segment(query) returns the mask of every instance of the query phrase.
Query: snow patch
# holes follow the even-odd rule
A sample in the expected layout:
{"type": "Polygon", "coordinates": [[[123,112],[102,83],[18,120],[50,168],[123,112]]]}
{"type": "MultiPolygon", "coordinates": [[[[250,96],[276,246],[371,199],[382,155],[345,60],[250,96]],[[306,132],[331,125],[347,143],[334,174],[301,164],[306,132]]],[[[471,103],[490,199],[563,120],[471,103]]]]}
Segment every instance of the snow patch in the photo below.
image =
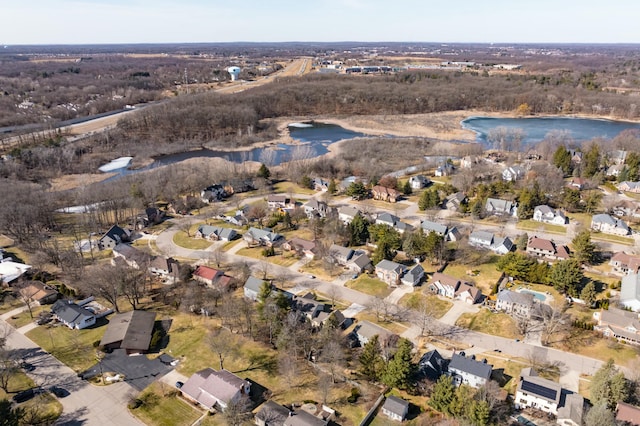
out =
{"type": "Polygon", "coordinates": [[[119,169],[128,167],[132,161],[133,157],[121,157],[116,159],[115,159],[108,163],[99,167],[100,172],[110,172],[119,169]]]}
{"type": "Polygon", "coordinates": [[[290,127],[299,128],[309,128],[313,127],[313,125],[308,123],[303,123],[298,122],[294,123],[290,123],[288,126],[290,127]]]}

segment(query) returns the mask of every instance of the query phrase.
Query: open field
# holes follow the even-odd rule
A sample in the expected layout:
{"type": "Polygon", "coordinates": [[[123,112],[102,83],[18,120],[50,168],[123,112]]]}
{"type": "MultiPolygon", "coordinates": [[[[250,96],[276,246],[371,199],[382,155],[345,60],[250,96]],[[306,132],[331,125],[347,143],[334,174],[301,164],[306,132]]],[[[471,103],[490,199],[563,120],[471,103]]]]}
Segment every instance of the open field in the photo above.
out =
{"type": "Polygon", "coordinates": [[[399,302],[400,305],[408,307],[415,310],[419,308],[423,302],[426,306],[428,311],[434,318],[438,319],[448,312],[453,305],[453,303],[449,301],[441,299],[435,295],[427,295],[419,292],[415,292],[406,295],[401,298],[399,302]]]}
{"type": "Polygon", "coordinates": [[[521,337],[516,328],[514,320],[508,315],[503,313],[493,313],[488,309],[482,309],[476,314],[462,314],[456,323],[456,325],[467,328],[473,331],[514,339],[521,337]]]}

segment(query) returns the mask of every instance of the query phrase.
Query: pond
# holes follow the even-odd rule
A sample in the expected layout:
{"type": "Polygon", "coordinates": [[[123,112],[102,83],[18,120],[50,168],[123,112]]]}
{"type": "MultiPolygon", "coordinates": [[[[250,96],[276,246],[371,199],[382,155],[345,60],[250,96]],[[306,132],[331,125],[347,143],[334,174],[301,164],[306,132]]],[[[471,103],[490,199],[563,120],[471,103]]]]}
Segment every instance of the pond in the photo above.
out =
{"type": "Polygon", "coordinates": [[[542,141],[550,132],[566,132],[569,137],[575,141],[579,142],[601,137],[610,140],[626,129],[640,129],[640,123],[637,123],[599,119],[570,118],[564,117],[520,118],[471,117],[461,122],[462,127],[476,133],[478,141],[488,146],[491,145],[488,136],[492,130],[501,127],[511,130],[521,130],[523,134],[521,145],[526,146],[542,141]]]}

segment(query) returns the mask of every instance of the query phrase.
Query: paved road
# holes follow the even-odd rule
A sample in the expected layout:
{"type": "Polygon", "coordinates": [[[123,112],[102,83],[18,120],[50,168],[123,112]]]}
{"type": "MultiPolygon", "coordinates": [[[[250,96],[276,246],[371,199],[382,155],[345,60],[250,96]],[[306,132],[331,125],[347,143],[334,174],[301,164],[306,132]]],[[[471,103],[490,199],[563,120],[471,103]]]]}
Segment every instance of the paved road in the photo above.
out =
{"type": "MultiPolygon", "coordinates": [[[[63,425],[70,425],[100,426],[104,425],[123,426],[138,426],[142,424],[128,412],[127,405],[130,397],[138,393],[135,389],[123,382],[101,387],[94,386],[78,378],[74,371],[40,348],[32,341],[18,331],[14,331],[7,337],[7,347],[19,353],[21,358],[37,367],[33,371],[27,373],[38,386],[47,387],[54,385],[62,387],[70,392],[68,396],[58,399],[63,407],[63,414],[56,424],[63,425]]],[[[0,318],[0,328],[10,326],[4,320],[0,318]]]]}

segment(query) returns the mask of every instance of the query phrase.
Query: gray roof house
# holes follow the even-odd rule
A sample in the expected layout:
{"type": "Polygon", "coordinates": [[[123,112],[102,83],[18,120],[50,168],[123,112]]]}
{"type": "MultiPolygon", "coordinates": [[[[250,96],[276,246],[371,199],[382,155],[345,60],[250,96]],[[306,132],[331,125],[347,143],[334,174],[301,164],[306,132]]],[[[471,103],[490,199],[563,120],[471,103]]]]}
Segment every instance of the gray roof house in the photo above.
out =
{"type": "Polygon", "coordinates": [[[430,185],[431,184],[431,180],[427,177],[423,175],[417,175],[415,176],[411,176],[408,181],[412,189],[421,189],[426,187],[430,185]]]}
{"type": "Polygon", "coordinates": [[[584,406],[584,397],[576,393],[572,393],[565,396],[564,405],[558,409],[557,416],[557,420],[558,424],[569,426],[583,426],[584,406]]]}
{"type": "Polygon", "coordinates": [[[377,263],[375,267],[376,276],[381,280],[391,286],[396,286],[400,284],[401,278],[407,270],[405,266],[389,260],[384,259],[377,263]]]}
{"type": "Polygon", "coordinates": [[[245,283],[243,287],[244,295],[247,298],[254,301],[257,301],[259,292],[265,281],[252,276],[250,276],[245,283]]]}
{"type": "Polygon", "coordinates": [[[328,426],[328,421],[318,417],[301,409],[294,411],[290,412],[288,416],[283,423],[283,426],[328,426]]]}
{"type": "Polygon", "coordinates": [[[381,224],[386,225],[397,230],[401,234],[408,230],[411,230],[412,226],[404,222],[402,222],[400,218],[396,216],[386,212],[385,212],[378,215],[375,222],[377,224],[381,224]]]}
{"type": "Polygon", "coordinates": [[[409,407],[409,402],[397,397],[393,396],[388,396],[385,401],[382,407],[382,413],[393,420],[400,421],[404,421],[408,413],[409,407]]]}
{"type": "Polygon", "coordinates": [[[127,354],[138,354],[147,352],[151,341],[156,317],[156,313],[147,311],[138,310],[134,310],[129,312],[118,314],[111,318],[99,345],[109,349],[124,349],[127,354]]]}
{"type": "Polygon", "coordinates": [[[620,304],[626,308],[630,309],[635,312],[640,312],[640,274],[630,274],[623,277],[620,292],[620,304]]]}
{"type": "Polygon", "coordinates": [[[361,346],[363,346],[372,338],[377,334],[380,342],[385,341],[393,334],[384,328],[365,320],[363,320],[354,328],[354,332],[361,346]]]}
{"type": "Polygon", "coordinates": [[[130,233],[127,231],[116,225],[113,225],[98,241],[98,246],[99,250],[105,250],[103,249],[114,248],[118,244],[130,241],[130,233]]]}
{"type": "Polygon", "coordinates": [[[421,358],[418,364],[418,368],[420,373],[428,378],[433,381],[435,381],[443,374],[447,371],[447,360],[443,358],[438,351],[434,349],[424,354],[421,358]]]}
{"type": "Polygon", "coordinates": [[[315,198],[311,198],[302,206],[308,218],[313,218],[315,217],[320,218],[324,218],[330,215],[334,208],[329,207],[327,203],[319,200],[315,198]]]}
{"type": "Polygon", "coordinates": [[[461,235],[457,228],[454,226],[450,228],[447,226],[436,222],[425,220],[421,220],[421,228],[425,234],[429,234],[430,232],[434,232],[439,235],[444,237],[445,241],[458,241],[461,237],[461,235]]]}
{"type": "Polygon", "coordinates": [[[56,319],[57,319],[71,329],[83,329],[95,324],[96,320],[95,314],[79,305],[68,300],[59,299],[51,306],[51,311],[56,319]]]}
{"type": "Polygon", "coordinates": [[[114,258],[121,258],[131,267],[137,269],[143,268],[148,269],[153,259],[151,255],[136,248],[130,245],[126,244],[118,244],[113,248],[113,252],[114,258]]]}
{"type": "Polygon", "coordinates": [[[521,293],[504,289],[498,294],[496,302],[496,309],[500,310],[512,315],[528,318],[532,313],[535,301],[534,295],[530,293],[521,293]]]}
{"type": "Polygon", "coordinates": [[[494,238],[494,234],[484,231],[475,231],[469,235],[469,245],[480,248],[486,248],[498,254],[505,254],[513,250],[514,244],[508,237],[500,238],[494,238]]]}
{"type": "Polygon", "coordinates": [[[252,227],[242,236],[250,246],[262,245],[268,247],[275,246],[279,244],[284,242],[284,237],[281,235],[273,232],[268,228],[260,229],[252,227]]]}
{"type": "Polygon", "coordinates": [[[492,198],[488,198],[485,204],[485,212],[490,215],[505,216],[510,216],[517,217],[517,208],[515,203],[511,201],[499,199],[492,198]]]}
{"type": "Polygon", "coordinates": [[[507,181],[507,182],[511,181],[515,181],[524,178],[526,172],[524,168],[518,165],[514,165],[507,168],[503,170],[502,175],[503,180],[507,181]]]}
{"type": "Polygon", "coordinates": [[[401,280],[402,284],[411,286],[415,286],[420,284],[424,278],[425,274],[423,267],[419,263],[412,268],[407,271],[402,277],[401,280]]]}
{"type": "Polygon", "coordinates": [[[547,205],[539,205],[534,208],[533,220],[535,221],[552,224],[560,225],[564,225],[568,224],[568,219],[561,210],[557,210],[552,208],[547,205]]]}
{"type": "Polygon", "coordinates": [[[361,215],[361,213],[357,208],[350,206],[343,206],[338,209],[338,212],[339,220],[346,224],[349,224],[355,217],[356,216],[361,215]]]}
{"type": "Polygon", "coordinates": [[[592,230],[599,231],[605,233],[624,236],[631,233],[630,229],[626,223],[620,219],[616,219],[608,214],[597,214],[592,217],[591,228],[592,230]]]}
{"type": "Polygon", "coordinates": [[[467,196],[462,192],[457,192],[450,195],[445,199],[444,203],[444,207],[449,210],[455,211],[459,211],[462,205],[467,201],[467,196]]]}
{"type": "Polygon", "coordinates": [[[454,381],[457,385],[465,384],[475,388],[483,387],[490,378],[492,370],[492,365],[487,363],[486,358],[482,361],[477,361],[474,355],[466,357],[464,352],[454,353],[448,367],[449,374],[453,377],[454,381]]]}
{"type": "Polygon", "coordinates": [[[346,267],[350,270],[357,273],[361,273],[367,270],[372,270],[372,264],[371,260],[367,254],[365,253],[358,254],[358,252],[355,252],[351,259],[347,262],[346,267]]]}
{"type": "Polygon", "coordinates": [[[350,248],[341,246],[334,244],[332,244],[329,249],[329,254],[339,265],[346,266],[351,259],[354,254],[354,250],[350,248]]]}
{"type": "Polygon", "coordinates": [[[519,381],[517,386],[515,400],[515,405],[517,409],[521,409],[531,407],[549,413],[556,415],[560,402],[562,391],[562,387],[557,383],[538,376],[536,371],[529,367],[522,369],[519,381]]]}
{"type": "Polygon", "coordinates": [[[207,225],[200,225],[196,233],[196,238],[204,238],[208,240],[217,241],[231,241],[236,238],[238,234],[235,230],[230,228],[207,225]]]}
{"type": "Polygon", "coordinates": [[[209,410],[216,408],[224,411],[230,402],[237,400],[244,395],[249,395],[251,383],[226,370],[215,371],[211,367],[194,373],[184,384],[180,390],[183,396],[187,399],[209,410]]]}
{"type": "Polygon", "coordinates": [[[290,413],[289,409],[270,400],[262,405],[260,409],[256,414],[254,419],[256,426],[282,426],[290,413]]]}

